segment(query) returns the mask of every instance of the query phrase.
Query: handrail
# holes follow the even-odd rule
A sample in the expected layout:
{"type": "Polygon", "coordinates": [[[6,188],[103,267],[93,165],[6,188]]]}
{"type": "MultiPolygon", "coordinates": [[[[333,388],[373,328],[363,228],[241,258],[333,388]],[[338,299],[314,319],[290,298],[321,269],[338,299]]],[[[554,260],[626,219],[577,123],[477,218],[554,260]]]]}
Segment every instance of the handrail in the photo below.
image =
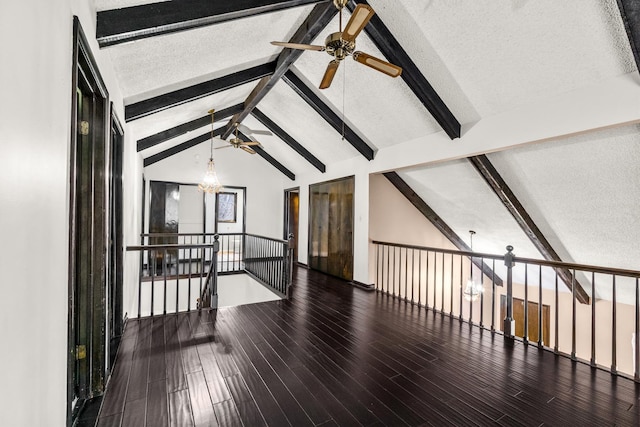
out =
{"type": "Polygon", "coordinates": [[[126,249],[128,251],[153,250],[168,249],[204,249],[213,247],[211,242],[207,244],[170,244],[148,245],[135,245],[127,246],[126,249]]]}
{"type": "MultiPolygon", "coordinates": [[[[563,262],[550,260],[542,260],[538,259],[514,256],[513,261],[517,263],[523,263],[547,266],[557,268],[562,268],[593,271],[597,273],[614,274],[621,276],[636,277],[640,277],[640,270],[633,270],[584,264],[563,262]]],[[[429,251],[435,251],[442,253],[497,260],[504,260],[505,256],[503,255],[466,251],[455,250],[423,246],[394,243],[374,240],[370,243],[376,244],[380,244],[393,247],[397,247],[429,251]]]]}
{"type": "Polygon", "coordinates": [[[287,240],[279,239],[267,237],[249,233],[245,233],[246,236],[254,237],[270,241],[280,243],[287,244],[290,242],[287,240]]]}

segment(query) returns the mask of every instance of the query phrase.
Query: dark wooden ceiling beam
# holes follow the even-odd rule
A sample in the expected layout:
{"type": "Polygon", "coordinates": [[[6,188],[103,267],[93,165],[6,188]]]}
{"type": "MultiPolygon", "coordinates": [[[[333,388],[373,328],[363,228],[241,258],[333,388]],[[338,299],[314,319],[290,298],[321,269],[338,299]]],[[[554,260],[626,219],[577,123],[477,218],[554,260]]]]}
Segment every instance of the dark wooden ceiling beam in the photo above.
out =
{"type": "Polygon", "coordinates": [[[321,172],[324,173],[326,170],[326,166],[303,146],[287,133],[267,116],[255,107],[252,112],[252,115],[266,127],[276,136],[282,140],[301,156],[321,172]]]}
{"type": "MultiPolygon", "coordinates": [[[[304,51],[296,49],[284,49],[277,58],[275,70],[271,75],[263,78],[245,101],[244,106],[244,110],[237,115],[228,123],[228,127],[222,138],[226,138],[232,133],[236,123],[241,123],[252,111],[288,70],[291,66],[301,55],[304,51]]],[[[338,12],[332,2],[329,1],[316,5],[288,42],[294,43],[310,44],[331,21],[338,12]]]]}
{"type": "MultiPolygon", "coordinates": [[[[211,124],[211,115],[207,115],[163,131],[137,141],[137,151],[139,152],[187,133],[211,124]]],[[[223,120],[236,114],[243,110],[243,104],[237,104],[237,105],[220,110],[215,112],[214,120],[223,120]]]]}
{"type": "MultiPolygon", "coordinates": [[[[480,155],[467,158],[499,198],[503,204],[535,246],[546,260],[563,262],[548,241],[507,184],[488,159],[486,155],[480,155]]],[[[558,269],[558,275],[571,291],[571,284],[575,282],[577,299],[584,304],[589,304],[590,298],[580,283],[573,276],[569,270],[565,269],[558,269]]]]}
{"type": "MultiPolygon", "coordinates": [[[[343,128],[343,120],[317,96],[311,88],[310,88],[297,76],[289,69],[281,79],[285,82],[300,96],[324,119],[339,133],[342,134],[343,128]]],[[[359,152],[368,160],[373,160],[375,154],[372,148],[352,129],[348,125],[344,124],[344,138],[359,152]]]]}
{"type": "Polygon", "coordinates": [[[159,2],[97,12],[97,26],[96,37],[101,48],[131,41],[215,24],[223,22],[300,6],[323,2],[319,0],[243,0],[223,1],[201,0],[184,0],[159,2]]]}
{"type": "Polygon", "coordinates": [[[632,51],[635,59],[638,72],[640,72],[640,3],[636,0],[617,0],[618,7],[626,30],[630,45],[632,51]]]}
{"type": "MultiPolygon", "coordinates": [[[[416,96],[451,139],[459,138],[461,134],[461,126],[459,122],[418,68],[376,13],[371,19],[364,30],[388,61],[403,68],[401,76],[406,83],[416,96]]],[[[349,9],[352,13],[356,4],[369,4],[363,0],[351,1],[347,4],[349,9]]]]}
{"type": "MultiPolygon", "coordinates": [[[[418,210],[428,220],[449,240],[460,250],[471,252],[472,250],[444,221],[404,180],[395,172],[388,172],[383,174],[418,210]]],[[[502,279],[496,275],[490,267],[480,260],[471,258],[473,262],[488,278],[495,277],[496,286],[503,286],[502,279]]]]}
{"type": "MultiPolygon", "coordinates": [[[[204,142],[211,140],[211,132],[207,132],[178,145],[146,158],[143,161],[144,168],[160,161],[168,158],[183,151],[196,146],[204,142]]],[[[224,130],[224,126],[214,130],[214,136],[220,136],[224,130]]]]}
{"type": "MultiPolygon", "coordinates": [[[[277,160],[265,151],[262,147],[258,146],[252,146],[251,148],[259,155],[282,173],[293,181],[295,181],[295,174],[292,172],[277,160]]],[[[251,139],[247,136],[241,132],[238,132],[239,136],[245,141],[250,141],[251,139]]]]}
{"type": "Polygon", "coordinates": [[[238,86],[248,83],[269,75],[275,71],[276,61],[259,65],[231,74],[157,96],[125,106],[125,121],[128,122],[192,101],[238,86]]]}

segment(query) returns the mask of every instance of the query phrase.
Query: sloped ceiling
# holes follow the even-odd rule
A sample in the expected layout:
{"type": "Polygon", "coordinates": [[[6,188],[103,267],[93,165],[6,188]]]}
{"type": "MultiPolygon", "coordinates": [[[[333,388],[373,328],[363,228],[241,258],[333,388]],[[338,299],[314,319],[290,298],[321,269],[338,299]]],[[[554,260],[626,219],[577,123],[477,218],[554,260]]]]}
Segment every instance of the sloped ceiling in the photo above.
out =
{"type": "MultiPolygon", "coordinates": [[[[547,0],[407,1],[369,0],[390,39],[374,41],[368,33],[374,21],[357,38],[358,49],[387,60],[380,49],[413,63],[401,78],[393,79],[349,59],[343,61],[329,90],[316,89],[331,58],[323,52],[302,51],[280,81],[255,80],[213,93],[205,93],[144,117],[128,120],[127,131],[139,140],[205,116],[208,110],[242,105],[260,87],[268,86],[256,109],[314,156],[315,165],[276,136],[254,135],[266,152],[297,177],[318,173],[318,161],[329,171],[339,162],[364,160],[351,138],[342,139],[342,124],[378,157],[373,171],[394,170],[464,239],[471,228],[477,232],[474,249],[501,254],[508,243],[514,246],[518,255],[537,258],[541,255],[466,157],[485,153],[562,260],[638,269],[640,229],[637,209],[640,193],[637,170],[639,127],[623,123],[640,122],[640,82],[632,48],[634,34],[640,34],[640,24],[625,14],[624,4],[633,5],[630,0],[547,0]],[[554,128],[544,143],[525,145],[542,138],[537,134],[506,142],[503,136],[517,124],[540,119],[531,112],[552,110],[561,98],[566,108],[541,127],[554,128]],[[458,139],[434,120],[433,105],[446,111],[462,132],[458,139]],[[287,82],[286,75],[293,75],[318,99],[313,107],[287,82]],[[577,113],[585,104],[608,118],[594,125],[577,113]],[[589,98],[590,93],[610,94],[609,86],[630,94],[628,99],[589,98]],[[428,100],[418,98],[428,84],[436,93],[428,100]],[[324,108],[338,120],[332,124],[316,112],[324,108]],[[573,120],[566,131],[557,124],[573,120]],[[593,131],[603,126],[617,126],[610,130],[593,131]]],[[[283,1],[284,9],[169,33],[105,47],[112,59],[127,106],[264,64],[274,64],[289,52],[268,43],[273,40],[289,41],[316,8],[329,7],[331,2],[283,1]]],[[[145,160],[210,131],[210,125],[200,121],[198,127],[139,152],[145,160]]],[[[148,0],[96,0],[99,29],[102,11],[156,3],[148,0]]],[[[216,162],[220,175],[249,155],[239,150],[215,151],[221,160],[232,155],[234,162],[216,162]]],[[[324,38],[339,27],[337,15],[305,43],[324,44],[324,38]]],[[[249,113],[242,123],[255,130],[267,130],[263,123],[249,113]]],[[[218,117],[216,129],[235,119],[218,117]]],[[[203,0],[184,0],[185,5],[205,4],[203,0]]],[[[255,0],[244,4],[279,3],[255,0]]],[[[345,8],[343,22],[350,16],[345,8]]]]}

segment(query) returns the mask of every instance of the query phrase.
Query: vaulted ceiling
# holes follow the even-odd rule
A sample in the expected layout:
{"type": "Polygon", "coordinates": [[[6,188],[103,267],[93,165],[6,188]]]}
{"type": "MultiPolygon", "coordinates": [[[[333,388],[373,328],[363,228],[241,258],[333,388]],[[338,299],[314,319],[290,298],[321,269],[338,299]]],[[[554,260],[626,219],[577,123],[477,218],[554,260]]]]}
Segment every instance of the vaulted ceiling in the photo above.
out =
{"type": "MultiPolygon", "coordinates": [[[[339,15],[331,1],[290,0],[181,1],[97,0],[97,40],[113,61],[125,100],[125,117],[146,167],[209,140],[210,119],[206,111],[216,108],[216,134],[227,138],[237,121],[254,130],[270,130],[274,136],[254,135],[263,144],[257,153],[290,179],[310,171],[323,173],[336,162],[353,159],[379,162],[378,171],[392,170],[447,222],[455,233],[464,237],[471,226],[489,241],[481,250],[502,253],[505,242],[518,247],[521,255],[633,268],[633,263],[620,261],[619,251],[635,251],[640,235],[635,206],[640,198],[640,185],[636,170],[640,132],[635,125],[495,153],[488,145],[506,135],[500,128],[482,135],[484,122],[509,124],[508,114],[557,98],[560,106],[565,96],[638,71],[640,36],[640,7],[634,0],[501,0],[461,1],[388,0],[350,1],[344,12],[344,23],[358,4],[370,4],[377,12],[357,39],[358,49],[403,67],[402,76],[394,79],[347,58],[343,61],[329,89],[317,89],[331,58],[324,52],[290,50],[269,44],[271,40],[323,45],[327,35],[339,30],[339,15]],[[415,158],[416,145],[430,135],[441,135],[460,161],[424,165],[426,156],[415,158]],[[396,166],[383,153],[394,151],[404,158],[396,166]],[[612,237],[599,246],[588,245],[604,235],[612,237]],[[504,186],[509,187],[511,201],[499,196],[504,186]],[[516,199],[516,213],[505,208],[516,199]]],[[[421,153],[443,148],[419,144],[421,153]]],[[[249,156],[240,150],[223,150],[238,156],[249,156]]]]}

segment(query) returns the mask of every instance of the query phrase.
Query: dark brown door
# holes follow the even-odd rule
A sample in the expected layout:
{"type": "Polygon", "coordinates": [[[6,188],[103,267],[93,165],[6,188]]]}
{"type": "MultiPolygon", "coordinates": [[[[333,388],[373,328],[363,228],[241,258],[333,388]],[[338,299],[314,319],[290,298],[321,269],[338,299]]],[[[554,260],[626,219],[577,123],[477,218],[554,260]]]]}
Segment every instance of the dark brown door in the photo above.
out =
{"type": "MultiPolygon", "coordinates": [[[[539,322],[538,303],[534,302],[528,302],[528,339],[537,343],[539,335],[539,322]]],[[[515,321],[515,336],[524,337],[524,300],[513,297],[513,317],[515,321]]],[[[543,344],[549,347],[550,331],[550,306],[542,304],[542,314],[543,344]]],[[[506,296],[501,294],[501,315],[500,319],[504,319],[506,315],[506,296]]],[[[500,330],[503,331],[503,325],[500,321],[500,330]]]]}
{"type": "Polygon", "coordinates": [[[293,235],[293,254],[294,260],[297,260],[298,237],[299,231],[298,232],[299,216],[299,190],[297,189],[285,191],[285,206],[284,210],[285,214],[284,238],[286,241],[290,235],[293,235]]]}
{"type": "Polygon", "coordinates": [[[342,179],[316,184],[310,186],[310,214],[309,263],[310,267],[347,280],[353,280],[353,254],[354,176],[342,179]]]}
{"type": "Polygon", "coordinates": [[[109,241],[110,210],[108,200],[108,178],[111,174],[111,165],[109,160],[108,95],[87,48],[87,44],[76,18],[73,29],[77,44],[74,53],[75,66],[73,78],[75,94],[72,109],[72,134],[70,168],[70,194],[69,307],[69,387],[68,391],[69,407],[68,417],[71,418],[71,404],[76,401],[76,408],[80,407],[85,400],[103,393],[105,384],[107,343],[106,327],[107,323],[107,308],[106,304],[110,254],[109,241]]]}

